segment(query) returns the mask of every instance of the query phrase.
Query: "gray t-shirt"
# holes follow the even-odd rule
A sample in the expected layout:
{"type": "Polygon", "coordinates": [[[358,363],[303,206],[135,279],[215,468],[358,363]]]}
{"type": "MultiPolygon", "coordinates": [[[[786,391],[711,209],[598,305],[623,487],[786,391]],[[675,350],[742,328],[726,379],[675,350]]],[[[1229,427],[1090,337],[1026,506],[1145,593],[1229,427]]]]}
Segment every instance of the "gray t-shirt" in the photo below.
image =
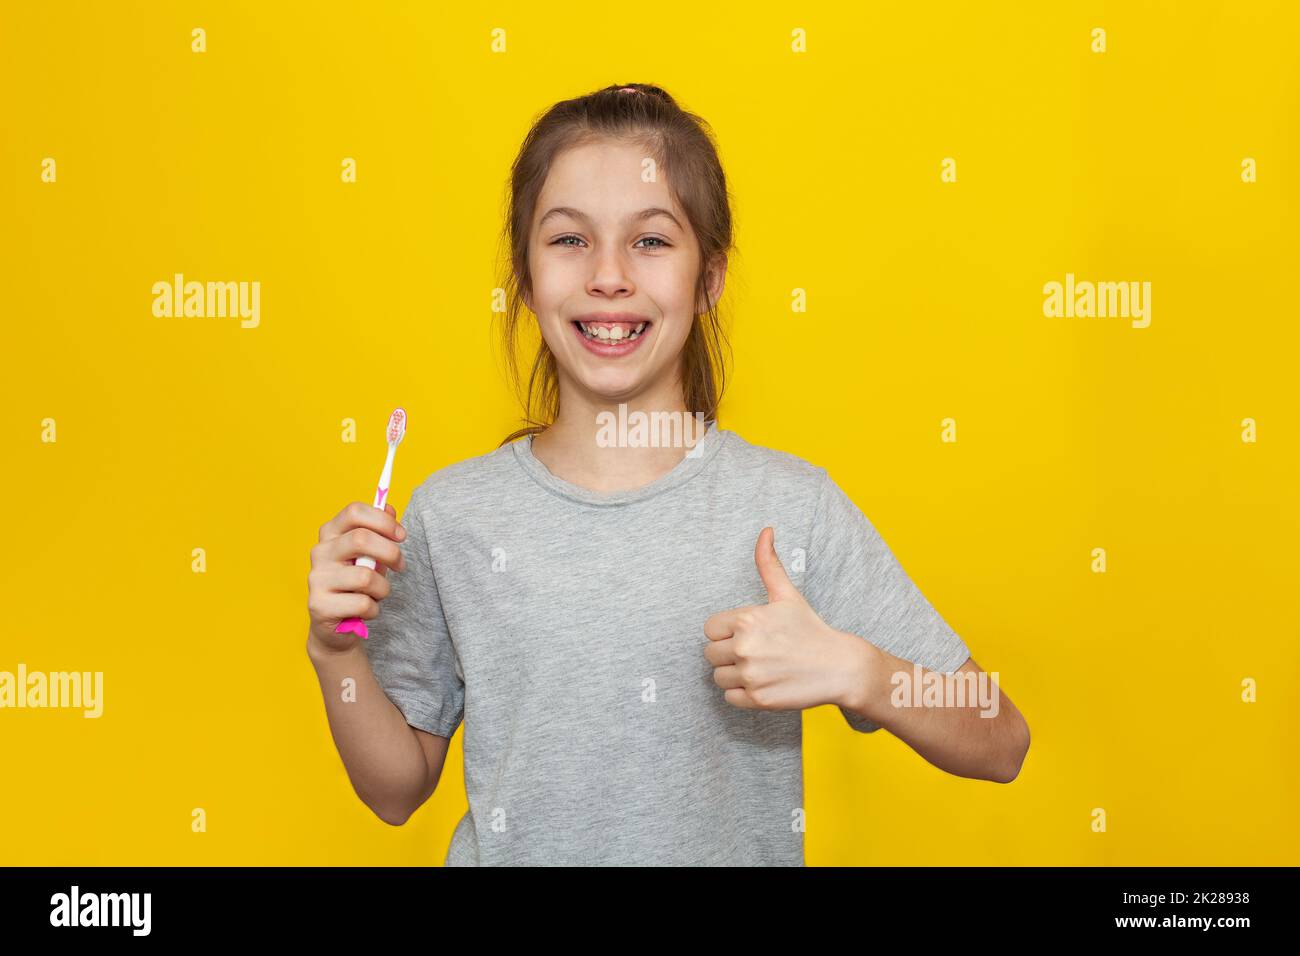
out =
{"type": "MultiPolygon", "coordinates": [[[[601,494],[560,479],[532,455],[530,437],[437,470],[416,488],[404,513],[406,572],[389,574],[392,589],[363,644],[378,682],[412,727],[450,738],[464,719],[464,773],[469,809],[455,827],[445,865],[804,865],[802,712],[741,709],[726,702],[705,654],[704,620],[718,611],[768,602],[753,554],[761,528],[772,525],[778,554],[791,580],[826,623],[928,668],[950,674],[968,660],[969,650],[918,590],[865,516],[823,469],[791,454],[751,444],[711,422],[705,435],[671,472],[638,489],[601,494]]],[[[864,733],[880,728],[843,710],[849,725],[864,733]]]]}

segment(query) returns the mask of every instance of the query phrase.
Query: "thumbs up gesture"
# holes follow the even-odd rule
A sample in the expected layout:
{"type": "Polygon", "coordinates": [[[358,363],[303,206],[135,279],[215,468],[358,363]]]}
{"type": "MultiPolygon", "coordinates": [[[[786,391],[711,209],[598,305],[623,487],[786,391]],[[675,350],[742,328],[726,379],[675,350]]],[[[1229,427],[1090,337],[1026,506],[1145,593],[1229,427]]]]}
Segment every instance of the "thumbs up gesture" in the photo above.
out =
{"type": "Polygon", "coordinates": [[[834,629],[825,624],[788,577],[774,549],[774,529],[765,526],[758,537],[754,559],[768,595],[768,603],[718,612],[707,619],[703,629],[709,640],[703,652],[714,668],[714,682],[724,690],[724,700],[737,707],[771,710],[802,709],[829,703],[838,705],[854,698],[863,658],[861,638],[834,629]]]}

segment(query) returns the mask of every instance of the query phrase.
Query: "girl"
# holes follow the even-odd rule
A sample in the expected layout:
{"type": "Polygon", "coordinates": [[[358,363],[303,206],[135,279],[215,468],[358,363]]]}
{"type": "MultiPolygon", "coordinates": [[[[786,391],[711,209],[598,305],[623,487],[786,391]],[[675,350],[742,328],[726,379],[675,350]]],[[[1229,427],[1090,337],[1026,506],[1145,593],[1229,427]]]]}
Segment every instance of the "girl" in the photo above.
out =
{"type": "Polygon", "coordinates": [[[926,678],[951,692],[962,677],[985,678],[964,644],[912,583],[872,525],[823,469],[790,454],[751,444],[715,420],[722,389],[718,304],[733,236],[725,178],[707,126],[657,86],[608,87],[553,106],[531,129],[513,166],[506,237],[512,253],[504,337],[511,368],[521,306],[536,317],[543,342],[532,366],[524,406],[530,426],[507,437],[495,451],[439,469],[414,490],[402,524],[394,513],[354,501],[323,526],[311,559],[308,650],[321,682],[331,731],[357,795],[384,820],[399,826],[434,793],[451,736],[464,720],[464,770],[469,808],[452,835],[445,864],[803,865],[802,709],[831,703],[862,733],[886,727],[935,765],[955,774],[1004,782],[1015,778],[1030,740],[1024,720],[994,684],[984,706],[906,706],[893,704],[893,687],[926,678]],[[350,615],[370,621],[367,641],[333,629],[350,615]],[[356,701],[344,703],[337,690],[345,676],[356,680],[356,701]],[[364,553],[380,563],[375,572],[353,564],[364,553]]]}

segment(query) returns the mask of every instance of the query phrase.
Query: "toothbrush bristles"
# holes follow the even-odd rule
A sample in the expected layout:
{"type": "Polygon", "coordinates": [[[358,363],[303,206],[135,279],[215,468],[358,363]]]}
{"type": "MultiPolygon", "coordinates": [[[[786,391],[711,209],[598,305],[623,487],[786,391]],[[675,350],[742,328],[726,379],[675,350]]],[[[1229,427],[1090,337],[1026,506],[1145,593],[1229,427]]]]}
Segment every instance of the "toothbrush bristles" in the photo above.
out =
{"type": "Polygon", "coordinates": [[[393,444],[400,443],[404,435],[406,424],[406,414],[403,408],[397,408],[391,413],[387,434],[387,444],[393,444]]]}

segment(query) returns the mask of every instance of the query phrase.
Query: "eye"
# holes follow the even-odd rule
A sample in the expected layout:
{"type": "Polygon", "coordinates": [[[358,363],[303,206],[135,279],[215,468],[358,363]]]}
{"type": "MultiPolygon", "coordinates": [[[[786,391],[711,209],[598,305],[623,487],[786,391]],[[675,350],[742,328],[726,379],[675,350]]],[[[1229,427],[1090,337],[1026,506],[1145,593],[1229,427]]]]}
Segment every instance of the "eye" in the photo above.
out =
{"type": "MultiPolygon", "coordinates": [[[[575,247],[566,240],[573,240],[578,243],[584,242],[579,236],[569,234],[558,237],[549,243],[551,245],[558,245],[566,247],[575,247]]],[[[641,246],[641,248],[666,248],[671,245],[665,240],[656,236],[646,236],[636,242],[638,244],[649,241],[658,244],[649,246],[641,246]]]]}

